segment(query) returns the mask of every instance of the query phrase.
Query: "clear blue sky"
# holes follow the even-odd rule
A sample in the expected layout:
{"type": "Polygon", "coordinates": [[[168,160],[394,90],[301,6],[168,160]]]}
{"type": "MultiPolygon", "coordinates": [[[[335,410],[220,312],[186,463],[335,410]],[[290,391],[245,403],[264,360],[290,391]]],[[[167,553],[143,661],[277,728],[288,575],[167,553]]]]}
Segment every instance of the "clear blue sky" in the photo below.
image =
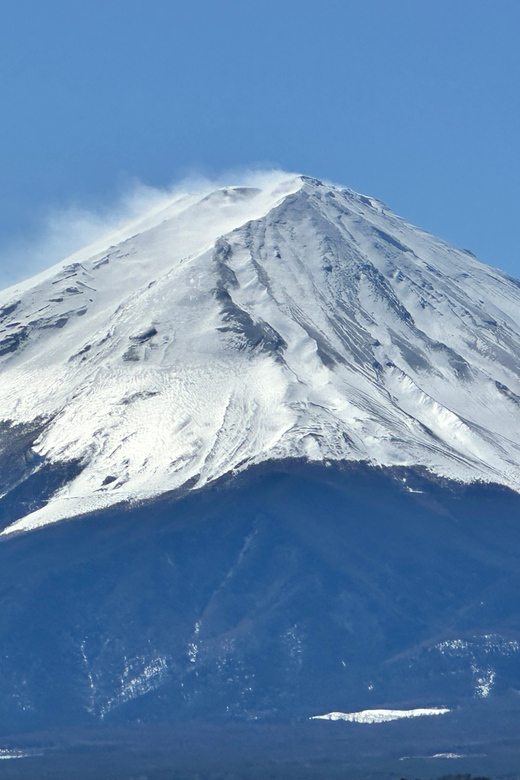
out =
{"type": "Polygon", "coordinates": [[[34,240],[46,210],[78,204],[96,210],[113,201],[133,176],[153,186],[164,186],[194,170],[211,176],[242,165],[275,166],[333,180],[381,199],[406,219],[476,253],[482,259],[520,277],[518,238],[520,166],[520,2],[516,0],[239,0],[4,0],[0,12],[0,105],[2,109],[0,160],[0,272],[19,273],[8,264],[24,262],[9,249],[19,238],[34,240]]]}

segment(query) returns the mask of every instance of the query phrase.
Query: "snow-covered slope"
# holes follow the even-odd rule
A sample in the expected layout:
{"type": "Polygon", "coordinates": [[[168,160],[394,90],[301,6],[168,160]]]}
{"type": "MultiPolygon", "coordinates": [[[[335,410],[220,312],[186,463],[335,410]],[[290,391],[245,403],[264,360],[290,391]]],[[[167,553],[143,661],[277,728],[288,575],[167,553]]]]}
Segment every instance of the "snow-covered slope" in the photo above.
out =
{"type": "Polygon", "coordinates": [[[11,525],[6,532],[26,529],[129,500],[148,498],[185,486],[198,488],[227,472],[270,459],[290,458],[364,460],[383,465],[421,465],[440,475],[462,480],[496,481],[520,491],[520,283],[405,222],[376,200],[303,177],[282,177],[267,188],[233,187],[186,195],[94,248],[88,248],[31,280],[0,293],[0,407],[2,419],[17,424],[41,421],[43,431],[33,447],[44,463],[79,461],[83,469],[42,508],[11,525]]]}

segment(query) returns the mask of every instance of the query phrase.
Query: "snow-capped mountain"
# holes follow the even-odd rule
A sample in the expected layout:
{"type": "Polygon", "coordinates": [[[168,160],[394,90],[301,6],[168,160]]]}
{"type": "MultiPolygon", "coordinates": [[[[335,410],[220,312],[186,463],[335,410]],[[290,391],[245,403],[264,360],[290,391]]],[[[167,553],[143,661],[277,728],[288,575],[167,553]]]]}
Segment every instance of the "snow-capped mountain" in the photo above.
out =
{"type": "MultiPolygon", "coordinates": [[[[191,727],[209,726],[192,755],[237,735],[228,722],[244,724],[247,745],[262,743],[271,763],[280,728],[290,727],[295,749],[284,748],[287,762],[319,742],[316,756],[349,755],[355,777],[380,775],[381,755],[392,761],[392,776],[400,776],[402,757],[420,757],[414,776],[431,775],[430,757],[457,762],[457,771],[482,773],[479,755],[488,754],[490,774],[504,776],[518,765],[518,691],[520,687],[520,477],[520,368],[519,283],[398,218],[375,200],[303,177],[281,176],[262,187],[232,187],[178,197],[132,225],[0,296],[0,617],[1,677],[0,752],[18,758],[44,746],[35,772],[53,775],[51,754],[69,732],[83,762],[93,726],[104,745],[122,740],[121,766],[134,759],[134,742],[144,745],[142,728],[162,723],[175,752],[191,727]],[[41,526],[39,533],[14,533],[41,526]]],[[[250,757],[249,749],[231,745],[228,756],[250,757]]]]}
{"type": "Polygon", "coordinates": [[[475,257],[404,222],[379,201],[302,176],[282,176],[265,188],[233,187],[187,194],[32,279],[0,294],[0,408],[7,437],[33,432],[25,476],[51,464],[76,464],[46,504],[11,523],[4,533],[32,528],[123,502],[150,498],[181,488],[199,488],[225,474],[263,461],[302,457],[327,462],[335,460],[366,461],[376,465],[423,466],[435,474],[463,481],[484,480],[520,489],[520,282],[477,261],[475,257]]]}

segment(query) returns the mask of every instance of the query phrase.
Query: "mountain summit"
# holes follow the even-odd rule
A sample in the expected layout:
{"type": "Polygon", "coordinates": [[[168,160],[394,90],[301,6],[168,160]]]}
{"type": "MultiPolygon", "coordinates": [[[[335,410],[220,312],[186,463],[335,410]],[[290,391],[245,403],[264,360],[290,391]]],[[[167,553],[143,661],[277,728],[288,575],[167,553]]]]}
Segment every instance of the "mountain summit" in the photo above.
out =
{"type": "Polygon", "coordinates": [[[148,499],[182,488],[199,488],[223,475],[264,461],[298,458],[320,461],[363,461],[382,466],[422,466],[434,474],[465,482],[480,480],[503,484],[519,491],[520,437],[520,282],[398,218],[380,201],[303,176],[282,176],[265,188],[229,187],[184,195],[106,240],[106,245],[87,248],[42,274],[0,294],[0,404],[6,441],[2,454],[4,495],[48,473],[46,497],[27,501],[10,518],[4,533],[25,530],[120,503],[148,499]]]}

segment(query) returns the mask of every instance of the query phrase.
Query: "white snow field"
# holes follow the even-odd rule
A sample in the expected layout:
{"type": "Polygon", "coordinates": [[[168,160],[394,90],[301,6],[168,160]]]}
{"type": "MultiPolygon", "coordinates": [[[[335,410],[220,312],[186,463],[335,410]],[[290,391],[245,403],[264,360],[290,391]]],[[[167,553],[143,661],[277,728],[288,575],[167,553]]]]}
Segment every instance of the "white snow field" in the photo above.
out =
{"type": "Polygon", "coordinates": [[[323,720],[352,722],[368,724],[390,722],[395,720],[446,714],[451,711],[446,708],[434,707],[436,708],[420,708],[408,710],[376,709],[350,713],[336,712],[328,713],[324,715],[312,716],[310,720],[323,720]]]}
{"type": "Polygon", "coordinates": [[[78,253],[36,277],[0,293],[0,407],[2,420],[23,423],[40,419],[46,424],[33,449],[48,462],[81,461],[84,469],[40,509],[13,523],[4,533],[25,530],[123,502],[151,498],[188,484],[197,489],[222,475],[266,460],[301,457],[320,461],[347,460],[383,465],[423,466],[435,474],[463,481],[488,480],[520,490],[520,282],[400,219],[375,199],[301,176],[282,176],[265,188],[231,187],[181,196],[110,238],[78,253]]]}

